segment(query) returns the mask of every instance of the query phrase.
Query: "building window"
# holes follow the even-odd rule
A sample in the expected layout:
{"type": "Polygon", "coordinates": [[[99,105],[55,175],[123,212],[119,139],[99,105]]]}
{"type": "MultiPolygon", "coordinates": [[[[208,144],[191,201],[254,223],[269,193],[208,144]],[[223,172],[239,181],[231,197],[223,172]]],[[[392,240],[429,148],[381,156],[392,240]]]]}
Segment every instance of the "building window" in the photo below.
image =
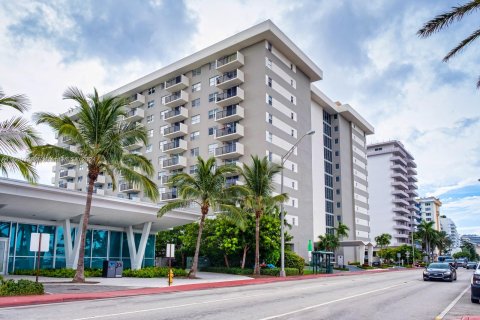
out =
{"type": "Polygon", "coordinates": [[[215,154],[215,150],[218,146],[219,145],[215,143],[213,144],[209,144],[208,147],[208,155],[213,155],[215,154]]]}
{"type": "Polygon", "coordinates": [[[272,78],[271,78],[267,76],[267,85],[270,87],[272,87],[272,78]]]}
{"type": "Polygon", "coordinates": [[[152,95],[151,94],[155,93],[155,87],[152,87],[148,89],[148,95],[152,95]]]}
{"type": "Polygon", "coordinates": [[[335,156],[339,156],[339,151],[335,151],[335,156]]]}
{"type": "Polygon", "coordinates": [[[292,199],[292,206],[295,207],[295,199],[292,199]]]}
{"type": "Polygon", "coordinates": [[[336,182],[339,182],[340,180],[340,176],[336,176],[335,179],[336,182]]]}
{"type": "Polygon", "coordinates": [[[147,146],[146,144],[146,151],[145,152],[147,153],[152,152],[152,144],[148,144],[147,146]]]}
{"type": "Polygon", "coordinates": [[[194,124],[196,124],[200,122],[200,115],[195,115],[191,117],[191,122],[192,126],[194,124]]]}
{"type": "Polygon", "coordinates": [[[79,176],[77,179],[77,182],[82,182],[83,180],[83,176],[79,176]]]}
{"type": "Polygon", "coordinates": [[[165,118],[165,114],[169,112],[171,110],[166,109],[168,110],[164,110],[160,112],[160,116],[163,121],[165,118]]]}
{"type": "Polygon", "coordinates": [[[291,170],[294,171],[295,171],[295,164],[292,163],[291,166],[291,170]]]}
{"type": "Polygon", "coordinates": [[[216,98],[218,93],[216,92],[209,94],[208,101],[211,102],[215,102],[216,98]]]}
{"type": "Polygon", "coordinates": [[[200,98],[198,98],[193,100],[192,100],[191,104],[192,108],[199,107],[200,105],[200,98]]]}
{"type": "Polygon", "coordinates": [[[193,84],[192,87],[192,92],[196,92],[201,90],[201,83],[199,82],[200,83],[193,84]]]}
{"type": "Polygon", "coordinates": [[[271,132],[267,132],[267,141],[271,143],[272,143],[273,139],[273,136],[271,132]]]}
{"type": "Polygon", "coordinates": [[[272,69],[272,60],[267,58],[266,62],[266,66],[270,69],[272,69]]]}
{"type": "Polygon", "coordinates": [[[339,195],[340,195],[340,189],[336,189],[336,194],[339,195]]]}
{"type": "Polygon", "coordinates": [[[338,132],[338,126],[335,126],[334,129],[335,132],[338,132]]]}
{"type": "Polygon", "coordinates": [[[209,136],[214,135],[217,128],[215,126],[213,127],[208,128],[208,134],[209,136]]]}
{"type": "Polygon", "coordinates": [[[271,163],[273,160],[273,153],[270,151],[268,151],[268,159],[271,163]]]}
{"type": "Polygon", "coordinates": [[[291,129],[291,135],[292,137],[295,136],[295,130],[293,129],[291,129]]]}
{"type": "Polygon", "coordinates": [[[155,105],[155,101],[153,100],[149,101],[148,100],[147,107],[148,108],[153,108],[155,105]]]}
{"type": "Polygon", "coordinates": [[[198,139],[200,134],[200,132],[199,131],[195,131],[195,132],[190,133],[190,140],[193,141],[198,139]]]}
{"type": "Polygon", "coordinates": [[[292,95],[290,101],[291,99],[291,103],[294,103],[294,97],[292,95]]]}
{"type": "Polygon", "coordinates": [[[147,136],[151,138],[152,136],[153,138],[153,129],[149,129],[147,132],[147,136]]]}
{"type": "Polygon", "coordinates": [[[336,115],[335,113],[333,116],[334,119],[337,119],[338,117],[337,113],[336,115]]]}
{"type": "Polygon", "coordinates": [[[267,42],[267,50],[271,52],[272,52],[272,44],[269,42],[267,42]]]}
{"type": "Polygon", "coordinates": [[[335,140],[335,144],[338,144],[339,143],[339,139],[337,137],[335,140]]]}
{"type": "Polygon", "coordinates": [[[190,150],[190,155],[193,157],[199,156],[199,148],[197,147],[190,150]]]}
{"type": "Polygon", "coordinates": [[[216,79],[219,77],[217,76],[213,77],[212,76],[209,80],[209,85],[211,86],[215,86],[216,84],[216,79]]]}
{"type": "Polygon", "coordinates": [[[291,183],[291,186],[294,190],[295,188],[295,183],[293,180],[291,183]]]}
{"type": "Polygon", "coordinates": [[[113,183],[109,182],[107,185],[107,189],[113,189],[113,183]]]}
{"type": "Polygon", "coordinates": [[[268,104],[271,105],[273,105],[273,100],[272,96],[268,95],[267,94],[267,99],[266,99],[268,104]]]}
{"type": "Polygon", "coordinates": [[[154,115],[148,115],[147,118],[147,123],[150,123],[154,121],[154,115]]]}
{"type": "Polygon", "coordinates": [[[268,112],[268,123],[272,124],[273,122],[273,118],[272,114],[269,114],[268,112]]]}
{"type": "Polygon", "coordinates": [[[208,119],[214,119],[215,117],[215,115],[217,111],[217,109],[211,109],[213,110],[209,110],[208,113],[208,119]]]}
{"type": "Polygon", "coordinates": [[[209,63],[209,70],[215,70],[216,68],[216,61],[213,61],[209,63]]]}
{"type": "Polygon", "coordinates": [[[341,207],[341,203],[339,202],[337,202],[336,205],[337,208],[340,208],[341,207]]]}
{"type": "Polygon", "coordinates": [[[198,68],[193,70],[192,71],[192,76],[196,76],[201,75],[201,67],[198,68]]]}
{"type": "Polygon", "coordinates": [[[338,169],[340,168],[338,167],[340,167],[338,163],[336,165],[335,163],[335,168],[338,169]]]}
{"type": "Polygon", "coordinates": [[[189,170],[189,174],[193,174],[197,173],[198,169],[197,165],[194,165],[190,166],[189,170]]]}
{"type": "Polygon", "coordinates": [[[291,112],[291,119],[294,120],[294,114],[295,113],[291,112]]]}

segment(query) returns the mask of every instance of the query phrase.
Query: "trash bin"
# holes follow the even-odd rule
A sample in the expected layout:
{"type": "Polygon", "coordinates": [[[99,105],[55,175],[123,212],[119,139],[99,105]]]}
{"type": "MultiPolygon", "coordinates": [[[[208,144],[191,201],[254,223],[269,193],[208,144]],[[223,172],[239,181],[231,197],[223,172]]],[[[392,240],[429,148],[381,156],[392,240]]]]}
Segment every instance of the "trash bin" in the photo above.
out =
{"type": "Polygon", "coordinates": [[[114,278],[116,275],[116,262],[114,261],[104,260],[103,263],[102,273],[102,277],[107,278],[114,278]]]}
{"type": "Polygon", "coordinates": [[[115,264],[116,264],[115,267],[115,277],[117,278],[121,278],[123,273],[123,261],[116,261],[115,264]]]}

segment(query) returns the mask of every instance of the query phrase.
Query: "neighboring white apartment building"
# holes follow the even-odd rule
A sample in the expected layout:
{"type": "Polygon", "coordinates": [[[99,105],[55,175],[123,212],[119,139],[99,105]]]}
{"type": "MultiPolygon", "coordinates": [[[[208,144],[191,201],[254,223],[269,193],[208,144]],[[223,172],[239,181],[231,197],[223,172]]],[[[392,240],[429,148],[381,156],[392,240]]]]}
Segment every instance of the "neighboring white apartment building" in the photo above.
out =
{"type": "Polygon", "coordinates": [[[386,233],[392,235],[391,246],[398,246],[411,243],[411,234],[418,222],[418,216],[415,198],[418,196],[417,191],[416,165],[414,161],[414,157],[408,152],[400,141],[395,140],[386,142],[368,145],[368,164],[370,196],[371,235],[372,239],[381,234],[386,233]]]}
{"type": "Polygon", "coordinates": [[[440,224],[441,230],[446,232],[451,240],[452,242],[452,249],[460,247],[460,240],[456,225],[453,221],[453,220],[444,216],[440,216],[440,224]]]}
{"type": "Polygon", "coordinates": [[[442,202],[438,198],[432,197],[426,197],[424,198],[420,198],[416,200],[420,203],[420,208],[422,220],[429,222],[433,221],[436,230],[441,232],[440,221],[440,209],[442,202]]]}
{"type": "MultiPolygon", "coordinates": [[[[249,164],[252,155],[267,156],[270,161],[279,162],[281,157],[310,129],[316,130],[316,135],[306,137],[284,164],[284,191],[290,195],[285,207],[294,238],[290,244],[295,251],[306,257],[309,240],[317,241],[320,234],[333,231],[336,221],[342,220],[349,225],[353,240],[368,242],[370,237],[368,205],[365,135],[373,134],[373,127],[350,106],[335,104],[311,83],[323,79],[323,71],[271,22],[267,20],[115,90],[109,94],[130,97],[129,112],[125,121],[132,121],[146,127],[149,139],[147,147],[135,144],[127,147],[130,152],[145,155],[155,167],[162,203],[177,199],[177,191],[167,185],[169,177],[176,172],[195,173],[197,156],[216,158],[218,165],[249,164]]],[[[84,191],[86,187],[86,168],[78,163],[58,163],[53,169],[55,173],[53,183],[60,187],[84,191]]],[[[113,195],[126,199],[145,199],[138,186],[122,183],[115,193],[108,178],[100,176],[95,188],[97,195],[113,195]]],[[[239,175],[227,178],[229,184],[239,183],[239,175]]],[[[70,148],[69,141],[59,138],[59,144],[70,148]]],[[[275,180],[278,193],[280,189],[280,175],[275,180]]],[[[68,113],[74,120],[77,111],[73,110],[68,113]]]]}

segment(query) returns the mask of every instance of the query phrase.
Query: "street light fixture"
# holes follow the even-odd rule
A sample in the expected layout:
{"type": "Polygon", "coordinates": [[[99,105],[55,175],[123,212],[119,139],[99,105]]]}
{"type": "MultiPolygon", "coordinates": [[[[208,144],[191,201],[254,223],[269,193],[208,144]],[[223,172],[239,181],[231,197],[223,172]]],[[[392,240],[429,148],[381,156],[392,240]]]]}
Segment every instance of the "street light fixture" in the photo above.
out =
{"type": "MultiPolygon", "coordinates": [[[[285,250],[284,227],[284,205],[282,201],[281,206],[280,218],[281,222],[281,264],[280,277],[286,277],[285,268],[285,250]]],[[[296,147],[302,140],[306,135],[312,135],[316,132],[313,130],[311,130],[306,133],[299,139],[297,141],[291,148],[288,152],[281,157],[281,179],[280,194],[283,194],[283,179],[284,181],[283,168],[284,164],[290,155],[292,154],[296,147]]]]}

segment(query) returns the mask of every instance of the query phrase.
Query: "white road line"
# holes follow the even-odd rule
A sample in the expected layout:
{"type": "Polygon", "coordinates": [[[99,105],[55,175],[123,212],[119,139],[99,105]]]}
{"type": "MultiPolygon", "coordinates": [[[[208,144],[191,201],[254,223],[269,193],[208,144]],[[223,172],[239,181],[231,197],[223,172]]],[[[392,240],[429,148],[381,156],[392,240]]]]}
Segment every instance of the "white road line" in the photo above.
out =
{"type": "Polygon", "coordinates": [[[408,282],[402,282],[402,283],[383,288],[369,291],[354,295],[334,300],[311,306],[285,313],[272,316],[260,319],[261,320],[267,320],[279,318],[297,313],[313,309],[324,306],[330,304],[346,300],[362,296],[367,295],[372,293],[384,291],[392,288],[404,285],[411,281],[406,281],[408,282]]]}
{"type": "Polygon", "coordinates": [[[470,288],[470,284],[469,284],[466,289],[462,292],[446,307],[440,314],[435,317],[435,320],[441,320],[455,305],[468,290],[470,288]]]}
{"type": "Polygon", "coordinates": [[[229,301],[233,300],[237,300],[245,298],[258,297],[260,296],[271,295],[271,293],[267,293],[263,294],[251,295],[240,297],[236,296],[236,297],[221,299],[190,303],[186,304],[170,306],[147,309],[144,309],[126,312],[112,314],[100,315],[93,316],[73,319],[74,320],[83,320],[96,319],[112,317],[118,316],[125,315],[140,313],[155,311],[170,309],[199,305],[212,303],[229,301]]]}

